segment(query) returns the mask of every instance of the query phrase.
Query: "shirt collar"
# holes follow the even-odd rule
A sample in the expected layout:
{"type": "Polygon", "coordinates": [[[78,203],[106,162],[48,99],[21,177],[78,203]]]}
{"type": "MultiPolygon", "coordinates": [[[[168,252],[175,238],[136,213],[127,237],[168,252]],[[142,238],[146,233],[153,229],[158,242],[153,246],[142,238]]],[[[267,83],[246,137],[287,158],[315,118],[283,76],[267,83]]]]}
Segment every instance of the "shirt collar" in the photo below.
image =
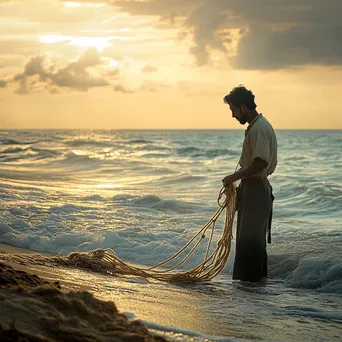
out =
{"type": "Polygon", "coordinates": [[[250,123],[247,128],[245,132],[245,136],[246,136],[248,132],[256,122],[258,120],[263,116],[261,112],[260,114],[256,115],[256,116],[250,123]]]}

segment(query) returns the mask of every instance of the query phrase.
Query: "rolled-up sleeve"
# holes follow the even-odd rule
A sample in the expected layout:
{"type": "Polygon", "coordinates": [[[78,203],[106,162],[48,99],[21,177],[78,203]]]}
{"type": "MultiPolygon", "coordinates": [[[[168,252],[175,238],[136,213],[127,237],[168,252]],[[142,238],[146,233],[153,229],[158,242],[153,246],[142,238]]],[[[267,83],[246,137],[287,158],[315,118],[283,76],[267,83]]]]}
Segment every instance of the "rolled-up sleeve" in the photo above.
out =
{"type": "Polygon", "coordinates": [[[266,130],[260,129],[259,130],[255,130],[251,136],[250,137],[250,144],[252,152],[252,160],[259,158],[265,161],[269,164],[270,162],[271,157],[270,148],[270,139],[268,135],[266,130]]]}

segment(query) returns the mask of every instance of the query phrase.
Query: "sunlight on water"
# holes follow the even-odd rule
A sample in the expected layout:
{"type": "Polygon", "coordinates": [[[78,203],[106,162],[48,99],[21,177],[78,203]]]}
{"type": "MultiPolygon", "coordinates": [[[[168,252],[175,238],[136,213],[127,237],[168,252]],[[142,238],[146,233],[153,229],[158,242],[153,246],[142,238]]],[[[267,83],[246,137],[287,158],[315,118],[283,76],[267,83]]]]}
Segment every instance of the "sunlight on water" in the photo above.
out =
{"type": "MultiPolygon", "coordinates": [[[[221,180],[226,174],[234,171],[241,151],[244,131],[0,131],[0,197],[2,205],[0,212],[0,242],[43,252],[67,254],[76,251],[87,251],[98,248],[112,248],[118,257],[125,261],[141,265],[153,265],[174,254],[202,227],[217,209],[217,196],[222,184],[221,180]]],[[[235,284],[230,277],[235,251],[234,240],[231,254],[224,272],[210,283],[185,290],[187,300],[195,306],[194,296],[198,302],[198,310],[194,319],[187,317],[194,329],[212,335],[230,334],[229,327],[234,327],[234,336],[272,340],[273,328],[283,340],[291,340],[297,335],[307,341],[324,340],[325,333],[334,341],[337,324],[342,323],[340,312],[342,301],[341,257],[342,253],[342,192],[340,179],[342,154],[340,146],[342,132],[337,131],[279,131],[279,165],[271,180],[275,195],[272,243],[269,247],[269,282],[259,287],[235,284]],[[213,324],[214,329],[195,322],[199,312],[213,324]],[[268,318],[266,323],[260,324],[260,315],[268,318]],[[252,337],[245,333],[246,329],[255,332],[252,337]]],[[[165,291],[176,301],[179,288],[152,282],[136,286],[123,279],[119,285],[104,276],[75,273],[75,282],[84,282],[84,286],[95,286],[94,291],[104,298],[111,298],[120,291],[127,295],[133,290],[129,303],[134,303],[136,317],[157,323],[158,319],[153,318],[153,301],[165,291]],[[155,289],[157,294],[140,292],[145,285],[148,290],[155,289]]],[[[205,253],[205,246],[200,246],[187,267],[197,265],[205,253]]],[[[183,324],[175,316],[165,314],[159,321],[165,327],[168,319],[178,326],[183,324]]],[[[215,232],[214,241],[219,241],[222,225],[220,221],[215,232]]]]}

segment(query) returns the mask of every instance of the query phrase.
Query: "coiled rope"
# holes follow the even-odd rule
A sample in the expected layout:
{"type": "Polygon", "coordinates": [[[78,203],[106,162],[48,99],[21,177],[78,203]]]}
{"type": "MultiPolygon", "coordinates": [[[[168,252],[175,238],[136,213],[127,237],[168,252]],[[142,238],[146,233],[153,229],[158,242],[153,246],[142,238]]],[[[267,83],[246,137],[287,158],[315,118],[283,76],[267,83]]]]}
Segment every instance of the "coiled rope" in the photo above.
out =
{"type": "Polygon", "coordinates": [[[125,262],[118,258],[112,249],[98,249],[87,252],[75,252],[71,253],[67,256],[45,256],[38,254],[11,254],[5,255],[9,261],[25,264],[29,263],[37,265],[49,265],[56,264],[66,266],[71,266],[84,268],[107,274],[118,275],[130,275],[156,279],[164,281],[175,282],[192,282],[207,281],[212,279],[222,271],[228,259],[231,250],[232,230],[236,207],[236,195],[235,184],[229,186],[220,190],[217,201],[218,205],[218,209],[207,223],[176,253],[162,262],[150,267],[139,267],[125,262]],[[206,236],[204,235],[211,230],[204,260],[195,267],[187,271],[181,271],[176,269],[187,262],[206,236]],[[210,253],[216,222],[224,210],[225,213],[224,225],[222,235],[218,241],[214,250],[210,253]],[[182,260],[175,265],[167,267],[174,259],[184,254],[182,260]]]}
{"type": "Polygon", "coordinates": [[[188,241],[185,246],[172,256],[162,262],[150,267],[140,267],[134,266],[123,261],[117,257],[112,249],[98,249],[82,253],[74,252],[65,257],[53,257],[54,261],[64,265],[71,265],[84,268],[89,268],[98,272],[116,275],[131,275],[157,279],[162,281],[177,282],[188,281],[193,282],[210,280],[220,273],[225,266],[231,250],[232,230],[236,207],[236,194],[235,185],[231,183],[230,187],[222,188],[219,193],[217,202],[219,207],[211,218],[199,231],[199,232],[188,241]],[[195,251],[203,240],[206,233],[211,228],[210,236],[204,259],[199,265],[187,271],[176,271],[176,269],[185,263],[195,251]],[[223,211],[225,211],[225,217],[222,235],[211,255],[210,250],[217,221],[223,211]],[[183,253],[186,255],[175,265],[165,268],[169,263],[183,253]],[[221,204],[220,201],[224,195],[226,197],[221,204]],[[194,247],[188,247],[194,242],[194,247]],[[192,249],[185,254],[189,248],[192,249]]]}

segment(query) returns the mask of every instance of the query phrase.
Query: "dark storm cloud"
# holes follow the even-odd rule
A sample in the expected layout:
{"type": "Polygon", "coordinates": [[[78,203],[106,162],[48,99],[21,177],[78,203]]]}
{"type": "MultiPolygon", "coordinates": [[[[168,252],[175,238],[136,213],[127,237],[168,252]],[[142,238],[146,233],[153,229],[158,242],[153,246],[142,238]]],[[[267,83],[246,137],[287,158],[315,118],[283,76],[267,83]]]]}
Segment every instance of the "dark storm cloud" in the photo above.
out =
{"type": "Polygon", "coordinates": [[[287,30],[275,32],[268,28],[255,26],[250,29],[239,41],[237,55],[233,60],[234,67],[246,69],[277,69],[300,65],[312,64],[331,65],[342,65],[342,27],[317,27],[311,28],[298,25],[287,30]]]}
{"type": "Polygon", "coordinates": [[[217,50],[225,53],[235,68],[256,69],[278,69],[307,64],[342,65],[342,22],[341,18],[342,0],[258,0],[218,0],[196,1],[167,0],[137,1],[106,1],[122,11],[135,15],[154,15],[166,20],[170,15],[184,17],[184,25],[182,35],[192,34],[193,40],[193,46],[189,49],[195,57],[199,66],[209,63],[211,50],[217,50]],[[232,41],[229,35],[230,29],[240,29],[242,34],[238,43],[237,51],[235,56],[231,55],[232,41]]]}

